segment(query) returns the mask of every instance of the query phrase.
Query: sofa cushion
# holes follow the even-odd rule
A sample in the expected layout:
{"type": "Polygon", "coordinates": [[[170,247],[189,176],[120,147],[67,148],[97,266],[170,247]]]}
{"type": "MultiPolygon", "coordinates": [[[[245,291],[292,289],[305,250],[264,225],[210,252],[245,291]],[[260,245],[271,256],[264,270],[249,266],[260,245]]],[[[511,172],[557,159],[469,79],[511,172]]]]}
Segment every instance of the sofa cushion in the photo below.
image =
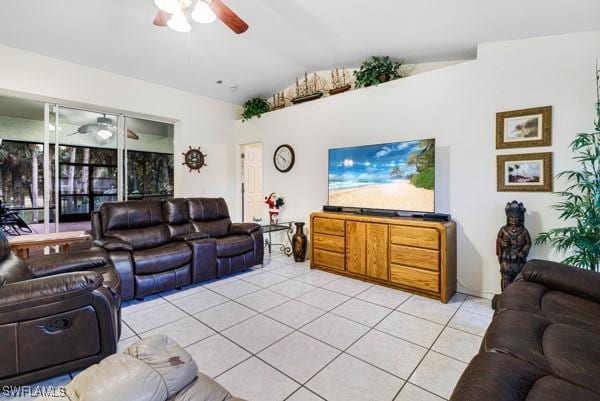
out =
{"type": "Polygon", "coordinates": [[[167,200],[163,203],[165,219],[171,236],[173,238],[177,236],[184,235],[192,231],[188,210],[187,200],[182,198],[175,199],[167,200]]]}
{"type": "Polygon", "coordinates": [[[188,198],[187,200],[189,209],[189,217],[195,221],[209,221],[230,218],[227,205],[223,198],[188,198]]]}
{"type": "Polygon", "coordinates": [[[244,234],[249,235],[261,229],[260,225],[256,223],[236,223],[230,225],[230,229],[229,230],[231,235],[242,235],[244,234]]]}
{"type": "Polygon", "coordinates": [[[237,235],[233,236],[229,236],[216,239],[217,257],[228,257],[240,255],[247,252],[252,251],[254,246],[254,242],[251,236],[247,235],[237,235]]]}
{"type": "Polygon", "coordinates": [[[138,275],[134,276],[136,297],[141,297],[163,291],[169,290],[191,284],[191,267],[189,263],[184,266],[159,273],[144,275],[138,275]]]}
{"type": "Polygon", "coordinates": [[[205,233],[212,237],[219,238],[228,235],[231,222],[226,202],[223,198],[187,198],[189,216],[191,220],[194,231],[205,233]]]}
{"type": "Polygon", "coordinates": [[[180,198],[175,199],[165,200],[163,204],[164,210],[164,216],[167,224],[174,225],[179,225],[187,223],[189,220],[188,207],[186,199],[180,198]]]}
{"type": "Polygon", "coordinates": [[[219,219],[221,220],[205,221],[193,221],[192,224],[194,231],[208,234],[210,237],[219,238],[227,236],[229,233],[229,227],[232,222],[228,219],[219,219]]]}
{"type": "Polygon", "coordinates": [[[600,383],[597,379],[600,375],[600,366],[597,362],[600,358],[600,348],[591,346],[597,341],[598,334],[569,325],[555,322],[537,314],[514,310],[504,310],[496,315],[485,336],[482,347],[484,351],[501,353],[512,356],[534,365],[548,374],[600,394],[600,383]]]}
{"type": "Polygon", "coordinates": [[[553,321],[578,327],[587,330],[596,332],[600,337],[600,304],[586,299],[577,297],[566,293],[555,291],[547,291],[541,301],[541,309],[545,316],[553,321]]]}
{"type": "Polygon", "coordinates": [[[191,260],[192,252],[188,245],[182,242],[169,242],[160,246],[133,252],[134,267],[136,274],[151,274],[163,272],[169,270],[188,264],[191,260]]]}
{"type": "Polygon", "coordinates": [[[108,238],[115,238],[130,244],[134,250],[138,250],[155,247],[166,243],[170,238],[169,230],[165,224],[148,227],[142,227],[135,229],[113,230],[105,232],[105,236],[108,238]]]}
{"type": "Polygon", "coordinates": [[[600,304],[587,299],[568,294],[563,292],[552,290],[542,285],[526,281],[516,281],[505,289],[503,295],[499,298],[497,311],[510,310],[519,310],[534,313],[542,316],[556,323],[562,323],[575,326],[583,329],[596,332],[600,334],[600,304]]]}
{"type": "Polygon", "coordinates": [[[472,360],[460,379],[450,399],[452,401],[562,401],[566,400],[573,401],[600,401],[600,395],[577,385],[553,376],[527,362],[511,356],[494,352],[486,352],[478,355],[472,360]]]}
{"type": "Polygon", "coordinates": [[[157,225],[164,223],[162,205],[160,201],[148,200],[141,200],[139,201],[113,202],[104,203],[100,208],[100,213],[102,224],[102,228],[104,232],[112,230],[133,229],[157,225]]]}

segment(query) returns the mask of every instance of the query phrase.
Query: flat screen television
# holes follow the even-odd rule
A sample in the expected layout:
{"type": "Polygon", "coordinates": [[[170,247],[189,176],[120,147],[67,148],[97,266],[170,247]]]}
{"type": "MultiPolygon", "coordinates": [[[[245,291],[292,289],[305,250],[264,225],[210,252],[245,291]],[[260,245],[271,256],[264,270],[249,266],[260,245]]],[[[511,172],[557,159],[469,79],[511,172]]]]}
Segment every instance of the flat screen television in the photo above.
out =
{"type": "Polygon", "coordinates": [[[420,212],[434,212],[435,168],[435,139],[425,139],[364,146],[330,149],[329,156],[328,204],[332,206],[352,208],[420,212]]]}

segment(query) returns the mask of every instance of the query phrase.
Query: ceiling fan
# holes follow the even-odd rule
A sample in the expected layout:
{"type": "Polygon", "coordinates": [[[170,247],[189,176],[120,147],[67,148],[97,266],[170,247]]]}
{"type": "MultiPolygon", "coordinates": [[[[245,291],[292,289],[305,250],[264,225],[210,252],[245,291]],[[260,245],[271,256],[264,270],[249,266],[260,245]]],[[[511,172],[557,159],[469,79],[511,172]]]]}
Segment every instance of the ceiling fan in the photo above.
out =
{"type": "MultiPolygon", "coordinates": [[[[118,128],[114,126],[112,119],[108,118],[104,115],[103,117],[98,117],[96,123],[86,124],[79,127],[77,131],[72,133],[66,136],[70,136],[78,134],[86,134],[95,133],[100,139],[105,140],[109,139],[118,132],[118,128]]],[[[133,131],[127,128],[127,138],[135,140],[139,140],[139,136],[133,131]]]]}
{"type": "Polygon", "coordinates": [[[173,30],[179,32],[188,32],[192,29],[185,12],[193,6],[191,13],[191,18],[198,23],[213,23],[217,17],[226,25],[237,34],[241,34],[247,31],[250,26],[220,0],[154,0],[155,5],[160,8],[154,20],[154,25],[161,27],[167,26],[173,30]]]}

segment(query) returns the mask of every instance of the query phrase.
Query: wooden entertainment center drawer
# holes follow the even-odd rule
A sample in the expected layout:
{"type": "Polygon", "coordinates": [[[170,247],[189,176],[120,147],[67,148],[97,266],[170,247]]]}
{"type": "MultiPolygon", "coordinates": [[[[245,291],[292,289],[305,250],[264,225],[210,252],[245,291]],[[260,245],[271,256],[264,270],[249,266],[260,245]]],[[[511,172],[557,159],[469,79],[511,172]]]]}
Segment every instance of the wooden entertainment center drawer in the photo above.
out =
{"type": "Polygon", "coordinates": [[[314,243],[314,247],[320,249],[334,252],[343,253],[345,252],[345,241],[344,237],[315,233],[313,239],[314,243]]]}
{"type": "Polygon", "coordinates": [[[391,264],[391,276],[390,281],[415,287],[417,288],[430,291],[439,291],[439,273],[424,270],[401,265],[391,264]]]}
{"type": "Polygon", "coordinates": [[[395,264],[404,265],[437,271],[439,270],[439,252],[427,249],[397,245],[390,245],[390,262],[395,264]]]}
{"type": "Polygon", "coordinates": [[[345,213],[333,213],[319,212],[311,214],[311,268],[317,268],[359,279],[418,293],[447,302],[456,291],[456,224],[452,221],[446,222],[426,221],[416,218],[378,217],[345,213]]]}
{"type": "Polygon", "coordinates": [[[340,236],[345,236],[345,221],[341,219],[320,218],[318,217],[312,221],[312,230],[317,233],[327,234],[331,235],[340,236]]]}
{"type": "Polygon", "coordinates": [[[439,237],[440,235],[438,231],[434,229],[423,228],[419,227],[401,226],[392,226],[391,229],[390,241],[392,244],[412,246],[415,247],[437,250],[439,249],[439,237]]]}
{"type": "Polygon", "coordinates": [[[337,270],[345,270],[345,258],[344,254],[317,249],[313,249],[312,260],[311,264],[314,264],[314,266],[329,268],[337,270]]]}

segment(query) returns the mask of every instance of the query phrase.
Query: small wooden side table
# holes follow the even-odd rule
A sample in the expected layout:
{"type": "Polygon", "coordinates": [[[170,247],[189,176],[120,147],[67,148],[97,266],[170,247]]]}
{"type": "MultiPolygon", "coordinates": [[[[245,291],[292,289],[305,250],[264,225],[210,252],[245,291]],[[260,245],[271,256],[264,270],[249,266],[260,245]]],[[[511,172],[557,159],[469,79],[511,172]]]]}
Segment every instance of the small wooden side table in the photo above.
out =
{"type": "Polygon", "coordinates": [[[69,252],[72,244],[76,242],[85,242],[91,240],[91,235],[83,231],[72,231],[70,232],[66,232],[43,234],[24,235],[11,238],[9,241],[11,249],[17,256],[23,259],[29,258],[30,253],[30,249],[43,248],[49,246],[58,247],[60,252],[69,252]]]}

